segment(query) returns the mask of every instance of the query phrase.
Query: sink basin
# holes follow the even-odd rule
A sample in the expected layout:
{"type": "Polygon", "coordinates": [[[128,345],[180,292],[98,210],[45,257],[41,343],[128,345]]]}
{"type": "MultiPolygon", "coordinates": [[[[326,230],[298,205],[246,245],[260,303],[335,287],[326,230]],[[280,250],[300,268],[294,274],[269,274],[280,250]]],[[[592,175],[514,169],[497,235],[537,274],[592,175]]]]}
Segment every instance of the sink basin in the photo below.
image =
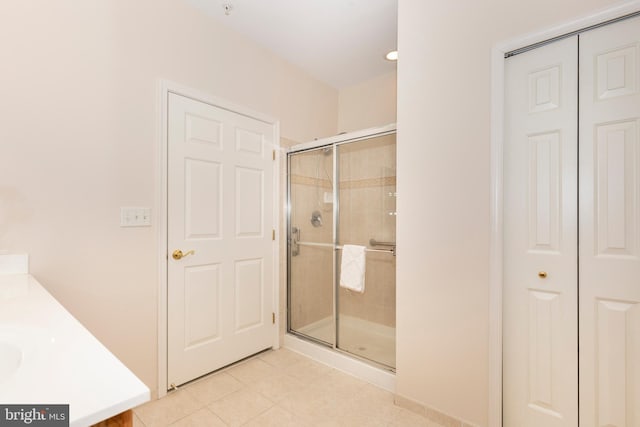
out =
{"type": "Polygon", "coordinates": [[[22,350],[16,346],[12,344],[0,341],[0,383],[4,382],[7,379],[16,371],[18,370],[22,362],[23,355],[22,354],[22,350]]]}
{"type": "Polygon", "coordinates": [[[45,375],[48,364],[48,356],[51,352],[51,346],[55,345],[55,338],[49,334],[45,329],[28,325],[12,324],[0,324],[0,390],[7,381],[17,380],[22,381],[26,378],[36,377],[40,375],[45,375]]]}

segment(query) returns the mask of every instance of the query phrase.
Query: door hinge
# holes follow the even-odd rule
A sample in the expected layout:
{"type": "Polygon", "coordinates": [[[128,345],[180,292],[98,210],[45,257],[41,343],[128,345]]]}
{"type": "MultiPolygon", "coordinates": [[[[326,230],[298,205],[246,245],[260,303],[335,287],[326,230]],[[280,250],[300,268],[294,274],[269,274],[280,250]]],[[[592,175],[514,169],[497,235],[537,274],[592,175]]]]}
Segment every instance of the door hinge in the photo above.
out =
{"type": "Polygon", "coordinates": [[[272,229],[272,240],[275,241],[276,233],[275,234],[275,229],[272,229]]]}
{"type": "Polygon", "coordinates": [[[272,312],[272,324],[275,324],[275,314],[276,313],[272,312]]]}
{"type": "Polygon", "coordinates": [[[272,150],[272,158],[275,162],[276,158],[276,150],[274,150],[276,149],[272,150]]]}

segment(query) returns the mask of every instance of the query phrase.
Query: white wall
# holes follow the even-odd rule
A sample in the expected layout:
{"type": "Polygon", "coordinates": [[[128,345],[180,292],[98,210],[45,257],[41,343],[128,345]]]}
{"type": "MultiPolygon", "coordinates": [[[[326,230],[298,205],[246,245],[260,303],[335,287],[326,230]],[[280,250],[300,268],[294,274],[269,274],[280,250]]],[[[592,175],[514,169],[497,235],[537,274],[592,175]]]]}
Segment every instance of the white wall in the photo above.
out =
{"type": "Polygon", "coordinates": [[[366,81],[339,90],[338,132],[348,132],[395,123],[396,119],[396,93],[397,71],[378,76],[366,81]]]}
{"type": "Polygon", "coordinates": [[[488,425],[488,323],[490,211],[490,74],[491,48],[498,42],[536,30],[540,30],[591,12],[614,2],[603,0],[542,0],[523,2],[503,0],[478,0],[445,1],[399,0],[398,130],[398,214],[397,305],[397,394],[413,401],[479,425],[488,425]]]}
{"type": "Polygon", "coordinates": [[[336,134],[338,93],[253,43],[223,28],[210,18],[182,2],[173,0],[3,0],[0,4],[0,118],[0,249],[29,251],[33,275],[153,390],[157,387],[157,228],[124,229],[119,227],[119,206],[155,206],[159,190],[157,181],[157,79],[168,79],[281,119],[281,136],[300,141],[336,134]]]}

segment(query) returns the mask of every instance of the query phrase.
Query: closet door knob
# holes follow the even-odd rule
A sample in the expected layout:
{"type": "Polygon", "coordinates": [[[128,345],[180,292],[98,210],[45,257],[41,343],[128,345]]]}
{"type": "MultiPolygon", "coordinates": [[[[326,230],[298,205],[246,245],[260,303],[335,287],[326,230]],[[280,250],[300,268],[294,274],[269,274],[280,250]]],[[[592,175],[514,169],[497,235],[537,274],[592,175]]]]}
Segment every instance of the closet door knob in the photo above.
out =
{"type": "Polygon", "coordinates": [[[547,276],[547,272],[543,271],[539,271],[541,272],[538,272],[538,277],[542,279],[545,279],[547,276]]]}

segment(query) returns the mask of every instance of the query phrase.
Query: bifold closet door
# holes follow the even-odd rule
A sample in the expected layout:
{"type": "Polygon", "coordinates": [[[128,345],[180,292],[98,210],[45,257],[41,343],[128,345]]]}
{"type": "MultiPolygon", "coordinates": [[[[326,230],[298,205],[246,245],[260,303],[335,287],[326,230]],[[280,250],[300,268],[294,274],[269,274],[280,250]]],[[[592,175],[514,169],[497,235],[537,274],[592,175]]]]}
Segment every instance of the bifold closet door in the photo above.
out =
{"type": "Polygon", "coordinates": [[[639,145],[640,119],[640,18],[634,18],[584,33],[580,37],[580,161],[579,217],[580,229],[579,275],[580,375],[580,427],[640,427],[640,149],[639,145]]]}
{"type": "Polygon", "coordinates": [[[513,57],[506,60],[504,172],[504,244],[503,345],[503,426],[508,427],[578,427],[577,234],[577,61],[578,49],[577,37],[571,37],[513,57]]]}

